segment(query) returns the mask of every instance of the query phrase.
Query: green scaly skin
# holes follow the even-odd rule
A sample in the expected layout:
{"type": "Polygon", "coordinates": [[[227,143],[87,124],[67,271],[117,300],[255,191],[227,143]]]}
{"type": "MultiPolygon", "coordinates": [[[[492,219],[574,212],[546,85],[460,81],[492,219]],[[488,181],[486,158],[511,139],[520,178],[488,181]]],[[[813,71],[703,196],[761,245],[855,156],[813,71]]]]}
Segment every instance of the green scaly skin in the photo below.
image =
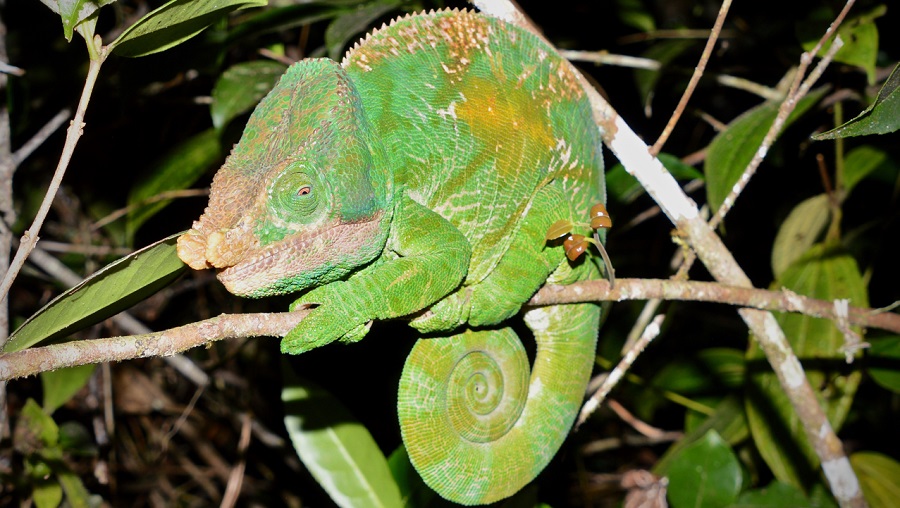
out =
{"type": "Polygon", "coordinates": [[[242,138],[214,179],[208,209],[179,242],[179,256],[194,269],[217,267],[219,279],[235,294],[254,297],[305,291],[291,308],[316,307],[281,343],[282,352],[296,354],[336,341],[355,342],[367,334],[372,321],[420,313],[410,325],[438,337],[418,341],[403,370],[398,400],[401,431],[412,462],[426,482],[445,498],[464,504],[488,503],[512,495],[535,477],[559,449],[577,413],[593,363],[600,308],[593,304],[561,305],[528,310],[523,317],[538,341],[533,372],[515,333],[499,324],[513,316],[543,283],[563,284],[600,276],[595,259],[569,264],[561,246],[544,241],[549,226],[558,219],[585,221],[591,205],[605,196],[600,138],[583,91],[564,61],[530,32],[469,11],[442,11],[405,17],[369,35],[338,64],[327,60],[307,60],[294,64],[252,115],[242,138]]]}

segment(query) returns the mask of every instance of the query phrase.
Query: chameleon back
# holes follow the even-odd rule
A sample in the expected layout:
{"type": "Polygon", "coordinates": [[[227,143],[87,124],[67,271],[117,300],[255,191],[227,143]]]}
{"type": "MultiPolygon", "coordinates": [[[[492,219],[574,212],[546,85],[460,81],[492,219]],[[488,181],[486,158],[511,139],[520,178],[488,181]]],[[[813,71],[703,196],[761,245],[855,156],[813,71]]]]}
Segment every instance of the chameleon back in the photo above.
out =
{"type": "Polygon", "coordinates": [[[401,18],[369,35],[346,54],[342,63],[357,89],[369,120],[381,136],[397,187],[404,188],[416,200],[450,220],[469,239],[473,253],[466,284],[478,283],[494,268],[516,234],[538,190],[552,182],[568,196],[577,215],[586,218],[591,205],[605,198],[601,141],[586,96],[564,60],[533,34],[502,21],[467,11],[446,10],[401,18]]]}

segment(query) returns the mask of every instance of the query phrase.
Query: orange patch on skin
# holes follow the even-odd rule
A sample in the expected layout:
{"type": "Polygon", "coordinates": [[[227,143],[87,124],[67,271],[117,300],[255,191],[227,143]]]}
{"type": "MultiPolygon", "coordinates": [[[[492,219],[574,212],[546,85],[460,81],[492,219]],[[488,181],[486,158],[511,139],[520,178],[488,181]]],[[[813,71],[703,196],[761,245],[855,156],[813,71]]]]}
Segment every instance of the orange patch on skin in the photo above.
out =
{"type": "MultiPolygon", "coordinates": [[[[468,124],[475,138],[484,141],[494,139],[497,133],[508,129],[510,133],[509,139],[517,138],[512,132],[526,132],[524,139],[551,150],[555,145],[556,140],[543,112],[536,108],[523,108],[519,105],[533,102],[528,91],[522,88],[511,90],[504,96],[497,96],[496,85],[484,79],[468,76],[464,90],[460,90],[467,100],[456,103],[455,111],[458,118],[468,124]]],[[[503,140],[495,140],[499,142],[499,150],[517,149],[513,143],[502,143],[503,140]]]]}

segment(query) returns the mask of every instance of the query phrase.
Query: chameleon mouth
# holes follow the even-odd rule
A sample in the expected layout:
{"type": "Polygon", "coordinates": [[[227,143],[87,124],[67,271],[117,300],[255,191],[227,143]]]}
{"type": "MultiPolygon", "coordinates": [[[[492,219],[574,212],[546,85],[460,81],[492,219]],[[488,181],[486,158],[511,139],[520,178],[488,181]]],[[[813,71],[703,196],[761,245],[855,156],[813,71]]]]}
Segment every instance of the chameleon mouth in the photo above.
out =
{"type": "MultiPolygon", "coordinates": [[[[333,226],[315,231],[298,233],[250,253],[246,258],[231,266],[221,268],[216,276],[228,291],[239,296],[256,297],[290,293],[336,280],[354,268],[371,260],[359,259],[372,250],[369,246],[383,235],[379,234],[382,211],[365,220],[351,223],[339,223],[333,226]]],[[[380,244],[376,250],[380,253],[380,244]]]]}

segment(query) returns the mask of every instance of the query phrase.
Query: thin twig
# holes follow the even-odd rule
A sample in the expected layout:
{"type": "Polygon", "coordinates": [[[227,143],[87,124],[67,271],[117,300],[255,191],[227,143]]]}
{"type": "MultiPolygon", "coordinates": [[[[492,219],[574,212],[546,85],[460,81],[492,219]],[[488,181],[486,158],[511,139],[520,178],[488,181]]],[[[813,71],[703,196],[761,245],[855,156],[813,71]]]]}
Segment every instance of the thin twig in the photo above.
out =
{"type": "Polygon", "coordinates": [[[559,50],[561,56],[571,61],[578,61],[589,62],[604,65],[609,65],[650,70],[659,70],[661,66],[660,62],[652,59],[627,55],[611,54],[605,51],[559,50]]]}
{"type": "Polygon", "coordinates": [[[246,453],[250,443],[252,426],[252,420],[249,414],[245,413],[242,417],[241,431],[237,449],[240,458],[238,462],[231,470],[224,495],[220,504],[220,508],[231,508],[236,505],[241,489],[244,477],[246,466],[246,453]]]}
{"type": "MultiPolygon", "coordinates": [[[[36,247],[29,257],[29,261],[67,287],[72,287],[81,283],[83,279],[56,258],[43,250],[42,248],[36,247]]],[[[181,355],[173,355],[163,359],[175,370],[199,387],[207,387],[210,383],[209,376],[191,360],[181,355]]],[[[110,319],[123,331],[132,335],[148,334],[152,332],[150,328],[127,312],[121,312],[110,319]]]]}
{"type": "MultiPolygon", "coordinates": [[[[24,234],[21,240],[15,256],[0,285],[0,302],[5,301],[13,281],[23,266],[27,257],[38,241],[38,234],[49,211],[51,205],[73,154],[78,141],[83,133],[84,117],[99,71],[106,56],[106,51],[104,47],[100,52],[100,57],[91,60],[81,97],[74,117],[67,132],[67,139],[57,167],[44,198],[31,226],[24,234]]],[[[97,36],[91,43],[100,44],[100,38],[97,36]]]]}
{"type": "Polygon", "coordinates": [[[665,317],[661,314],[655,317],[645,329],[641,337],[623,356],[619,363],[608,375],[601,385],[584,404],[580,412],[575,425],[576,429],[597,409],[608,394],[619,382],[640,354],[660,332],[660,324],[665,317]]]}
{"type": "Polygon", "coordinates": [[[635,416],[620,403],[614,399],[608,399],[607,405],[622,421],[626,423],[638,432],[644,436],[658,438],[668,433],[667,431],[653,426],[641,420],[635,416]]]}
{"type": "Polygon", "coordinates": [[[205,196],[209,195],[209,189],[185,189],[181,190],[175,190],[165,191],[114,211],[97,221],[91,225],[91,230],[97,230],[106,225],[126,215],[132,211],[147,205],[158,202],[168,200],[179,198],[205,196]]]}
{"type": "Polygon", "coordinates": [[[767,100],[784,100],[784,93],[776,89],[738,77],[724,74],[720,74],[716,76],[716,81],[721,85],[749,92],[759,96],[767,100]]]}
{"type": "Polygon", "coordinates": [[[54,133],[68,120],[72,113],[70,108],[63,108],[40,129],[12,155],[13,164],[17,167],[54,133]]]}
{"type": "Polygon", "coordinates": [[[22,76],[25,74],[25,70],[15,66],[11,65],[4,61],[0,61],[0,73],[5,74],[9,74],[17,76],[22,76]]]}
{"type": "Polygon", "coordinates": [[[292,312],[261,314],[223,315],[171,329],[147,334],[71,342],[26,349],[12,353],[0,355],[0,381],[35,375],[42,372],[86,364],[128,360],[139,358],[170,356],[183,351],[224,339],[252,337],[282,337],[300,322],[309,311],[304,310],[292,312]]]}
{"type": "Polygon", "coordinates": [[[676,441],[684,436],[684,433],[679,431],[667,431],[659,435],[650,437],[641,435],[632,435],[628,434],[621,437],[613,437],[592,441],[584,445],[579,451],[584,455],[589,455],[596,454],[628,446],[636,447],[643,446],[649,446],[676,441]]]}
{"type": "Polygon", "coordinates": [[[707,42],[700,59],[684,92],[676,108],[662,132],[657,140],[650,149],[652,155],[658,155],[673,130],[684,110],[704,71],[717,41],[729,9],[731,4],[731,0],[724,0],[721,6],[714,25],[709,35],[707,42]]]}
{"type": "MultiPolygon", "coordinates": [[[[782,312],[795,312],[810,316],[832,320],[839,319],[832,301],[821,300],[799,295],[787,289],[777,291],[724,285],[720,283],[693,281],[681,281],[662,279],[639,279],[621,278],[616,280],[616,288],[610,289],[608,281],[602,280],[585,281],[565,286],[546,286],[537,292],[526,304],[534,306],[591,301],[611,301],[644,300],[656,298],[666,300],[699,301],[782,312]]],[[[850,306],[847,318],[852,325],[881,329],[900,334],[900,314],[860,307],[850,306]]]]}
{"type": "MultiPolygon", "coordinates": [[[[804,79],[805,72],[816,53],[804,53],[801,58],[801,64],[798,68],[795,78],[785,99],[781,104],[776,117],[766,134],[763,141],[749,164],[722,203],[710,222],[711,227],[716,228],[720,224],[752,177],[781,132],[788,118],[799,102],[808,92],[830,63],[836,53],[843,46],[843,42],[838,35],[828,51],[809,75],[804,79]]],[[[854,0],[849,0],[847,6],[851,5],[854,0]]],[[[820,40],[817,49],[822,44],[820,40]]],[[[834,23],[830,28],[835,27],[834,23]]]]}

